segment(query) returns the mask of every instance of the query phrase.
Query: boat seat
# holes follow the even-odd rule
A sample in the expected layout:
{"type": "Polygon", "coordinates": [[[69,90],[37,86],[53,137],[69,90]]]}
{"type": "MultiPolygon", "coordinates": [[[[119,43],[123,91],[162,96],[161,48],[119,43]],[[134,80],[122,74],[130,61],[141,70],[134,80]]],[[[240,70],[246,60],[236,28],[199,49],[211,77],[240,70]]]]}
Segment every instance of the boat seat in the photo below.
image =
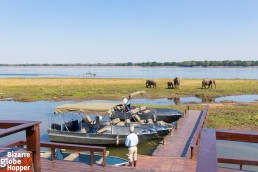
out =
{"type": "MultiPolygon", "coordinates": [[[[98,163],[99,165],[103,163],[103,155],[100,160],[96,161],[97,165],[98,163]]],[[[106,151],[106,158],[109,154],[109,151],[106,151]]]]}
{"type": "Polygon", "coordinates": [[[146,114],[151,112],[151,111],[147,109],[141,112],[144,114],[146,114]]]}
{"type": "Polygon", "coordinates": [[[110,125],[112,123],[110,122],[106,121],[108,122],[104,122],[103,125],[110,125]]]}
{"type": "Polygon", "coordinates": [[[51,129],[58,130],[60,131],[61,129],[61,125],[54,123],[51,124],[51,129]]]}
{"type": "Polygon", "coordinates": [[[100,129],[96,132],[98,133],[102,133],[106,131],[110,131],[112,129],[108,128],[104,128],[106,127],[100,129]]]}
{"type": "Polygon", "coordinates": [[[86,129],[84,128],[83,128],[79,131],[82,133],[87,133],[86,129]]]}
{"type": "Polygon", "coordinates": [[[121,121],[116,124],[118,126],[125,126],[125,122],[121,121]]]}
{"type": "Polygon", "coordinates": [[[79,155],[80,154],[75,153],[71,153],[70,155],[63,159],[64,160],[72,161],[76,159],[79,155]]]}
{"type": "Polygon", "coordinates": [[[151,119],[147,119],[147,123],[149,124],[153,124],[153,120],[151,119]]]}
{"type": "Polygon", "coordinates": [[[51,152],[46,152],[39,155],[41,156],[39,157],[44,158],[49,158],[51,156],[51,152]]]}
{"type": "Polygon", "coordinates": [[[141,106],[140,109],[142,111],[146,110],[148,108],[145,106],[141,106]]]}
{"type": "Polygon", "coordinates": [[[138,108],[134,109],[132,109],[131,112],[132,114],[136,114],[141,111],[140,110],[139,108],[138,108]]]}
{"type": "Polygon", "coordinates": [[[84,116],[84,121],[88,123],[93,123],[93,120],[89,117],[91,116],[84,116]]]}
{"type": "Polygon", "coordinates": [[[136,121],[140,121],[142,119],[137,115],[134,116],[134,117],[136,121]]]}
{"type": "Polygon", "coordinates": [[[112,124],[116,124],[121,121],[120,120],[119,118],[118,118],[116,118],[112,120],[111,122],[112,124]]]}
{"type": "Polygon", "coordinates": [[[140,122],[139,120],[140,124],[145,124],[147,122],[144,120],[140,120],[140,122]]]}
{"type": "Polygon", "coordinates": [[[126,119],[125,122],[126,123],[128,124],[131,123],[130,119],[126,119]]]}

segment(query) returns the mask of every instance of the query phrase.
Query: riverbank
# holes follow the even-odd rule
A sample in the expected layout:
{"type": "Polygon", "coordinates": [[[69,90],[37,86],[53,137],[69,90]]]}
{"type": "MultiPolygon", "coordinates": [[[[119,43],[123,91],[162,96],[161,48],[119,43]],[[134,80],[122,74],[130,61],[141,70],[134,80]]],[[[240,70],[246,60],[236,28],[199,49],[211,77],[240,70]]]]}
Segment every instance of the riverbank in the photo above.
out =
{"type": "MultiPolygon", "coordinates": [[[[248,103],[225,102],[224,102],[220,103],[209,103],[209,117],[207,127],[210,128],[230,129],[237,130],[251,130],[258,131],[258,102],[248,103]]],[[[189,106],[191,110],[197,110],[204,109],[204,107],[208,104],[186,104],[182,105],[160,106],[157,107],[170,108],[171,108],[183,111],[189,106]]]]}
{"type": "MultiPolygon", "coordinates": [[[[230,95],[253,94],[257,94],[258,92],[257,86],[258,82],[257,80],[246,80],[234,79],[216,80],[217,85],[216,89],[201,89],[201,79],[182,79],[181,85],[179,89],[167,89],[167,82],[170,79],[156,79],[157,83],[157,88],[145,88],[145,79],[74,79],[76,78],[60,79],[39,78],[31,79],[2,79],[0,81],[0,95],[1,99],[8,98],[13,98],[17,101],[26,101],[49,100],[53,101],[70,100],[76,101],[97,99],[104,100],[104,99],[111,100],[121,100],[122,95],[128,95],[133,92],[145,89],[150,99],[161,98],[188,96],[196,96],[202,98],[211,98],[230,95]]],[[[233,129],[254,130],[258,131],[258,102],[252,103],[239,103],[226,102],[222,103],[210,103],[210,116],[208,122],[208,127],[214,128],[233,129]]],[[[162,106],[164,107],[182,110],[186,109],[189,104],[181,105],[162,106]]],[[[190,104],[190,108],[199,110],[204,108],[204,105],[198,104],[190,104]]]]}
{"type": "Polygon", "coordinates": [[[19,101],[55,100],[53,101],[66,100],[80,100],[103,99],[120,99],[124,95],[128,95],[133,92],[141,90],[145,90],[150,98],[170,98],[186,96],[194,96],[202,98],[213,98],[223,96],[249,94],[258,94],[257,84],[258,86],[258,80],[228,79],[224,79],[216,80],[216,89],[201,89],[201,83],[202,79],[182,79],[181,84],[179,89],[167,89],[167,82],[171,80],[169,78],[156,79],[157,84],[157,88],[145,88],[145,79],[117,79],[113,78],[107,79],[102,79],[84,78],[85,79],[76,78],[12,78],[14,79],[0,78],[0,99],[8,98],[12,98],[19,101]]]}

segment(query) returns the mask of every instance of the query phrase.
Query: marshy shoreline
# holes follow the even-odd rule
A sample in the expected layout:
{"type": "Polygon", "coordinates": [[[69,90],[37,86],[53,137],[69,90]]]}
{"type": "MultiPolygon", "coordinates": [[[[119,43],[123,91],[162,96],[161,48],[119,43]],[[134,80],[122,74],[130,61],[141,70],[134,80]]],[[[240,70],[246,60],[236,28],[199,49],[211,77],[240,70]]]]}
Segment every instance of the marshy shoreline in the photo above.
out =
{"type": "MultiPolygon", "coordinates": [[[[216,88],[210,89],[201,89],[201,83],[202,79],[182,79],[181,84],[179,89],[167,89],[167,82],[171,79],[167,78],[155,79],[157,83],[157,88],[145,88],[145,79],[141,78],[136,79],[126,78],[107,78],[103,79],[91,78],[0,78],[0,99],[13,98],[14,101],[19,101],[23,102],[44,100],[45,101],[59,101],[70,100],[74,101],[97,100],[120,100],[123,95],[128,95],[133,92],[141,90],[145,90],[151,99],[180,97],[185,96],[194,96],[202,98],[212,98],[224,96],[251,94],[258,94],[258,80],[246,79],[216,79],[216,88]]],[[[250,103],[221,102],[221,103],[190,104],[161,106],[167,108],[172,108],[180,110],[184,110],[189,105],[191,109],[203,109],[204,105],[209,104],[210,118],[209,116],[208,127],[215,128],[231,129],[254,130],[258,131],[258,102],[250,103]]]]}

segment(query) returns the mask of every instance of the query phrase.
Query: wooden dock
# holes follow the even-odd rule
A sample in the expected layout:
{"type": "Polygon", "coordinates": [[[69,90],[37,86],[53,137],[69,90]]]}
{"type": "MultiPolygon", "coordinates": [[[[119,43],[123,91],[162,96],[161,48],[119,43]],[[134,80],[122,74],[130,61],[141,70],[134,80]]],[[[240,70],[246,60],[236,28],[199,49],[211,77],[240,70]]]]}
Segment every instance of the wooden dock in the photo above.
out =
{"type": "Polygon", "coordinates": [[[38,138],[39,134],[38,128],[39,122],[28,122],[0,121],[0,128],[6,129],[1,131],[0,132],[0,136],[6,136],[14,133],[18,131],[26,130],[26,134],[27,142],[17,141],[1,146],[4,147],[11,147],[27,145],[28,149],[27,150],[32,152],[34,171],[39,172],[50,172],[48,171],[64,172],[77,171],[75,172],[86,171],[96,172],[100,171],[109,172],[113,171],[118,172],[122,171],[139,172],[179,172],[183,171],[218,172],[226,172],[241,171],[243,165],[253,165],[258,166],[258,161],[254,160],[230,159],[221,157],[217,157],[216,150],[216,139],[226,140],[243,141],[257,143],[258,133],[256,132],[244,132],[238,131],[206,129],[205,128],[208,116],[208,105],[205,110],[188,110],[178,122],[177,129],[173,129],[172,135],[168,135],[163,142],[165,144],[160,144],[151,156],[138,155],[137,167],[119,166],[114,166],[106,165],[105,158],[104,159],[102,165],[93,164],[93,156],[94,152],[102,152],[104,158],[106,155],[106,147],[99,147],[82,145],[64,144],[46,142],[40,143],[38,138]],[[51,147],[52,157],[54,157],[56,148],[60,149],[62,148],[81,151],[91,151],[91,165],[84,164],[84,163],[60,160],[41,158],[38,159],[40,147],[51,147]],[[224,163],[239,164],[241,170],[223,169],[218,167],[218,162],[224,163]]]}
{"type": "Polygon", "coordinates": [[[138,156],[137,167],[128,167],[120,166],[122,167],[109,166],[103,167],[94,165],[94,167],[80,163],[69,162],[65,162],[58,160],[51,161],[44,159],[42,161],[42,172],[53,171],[59,171],[66,172],[70,171],[75,168],[79,171],[90,171],[94,172],[101,171],[137,171],[141,172],[146,171],[160,171],[165,172],[178,171],[195,171],[196,167],[196,159],[190,159],[190,145],[194,132],[202,114],[202,111],[194,110],[189,110],[179,122],[177,129],[174,129],[171,136],[170,135],[166,137],[165,145],[159,145],[155,151],[152,156],[146,156],[140,155],[138,156]],[[61,165],[63,167],[59,169],[61,165]]]}

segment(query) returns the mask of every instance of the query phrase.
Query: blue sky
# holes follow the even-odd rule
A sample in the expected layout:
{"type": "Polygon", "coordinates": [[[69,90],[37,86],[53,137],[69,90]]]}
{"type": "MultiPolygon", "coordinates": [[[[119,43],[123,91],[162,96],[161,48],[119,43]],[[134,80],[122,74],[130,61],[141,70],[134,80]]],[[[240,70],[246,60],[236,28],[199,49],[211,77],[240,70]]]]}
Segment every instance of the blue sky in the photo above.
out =
{"type": "Polygon", "coordinates": [[[132,62],[155,61],[159,62],[172,61],[201,60],[258,60],[258,0],[252,0],[132,0],[44,0],[40,1],[22,0],[0,0],[0,63],[93,63],[124,62],[132,62]]]}

